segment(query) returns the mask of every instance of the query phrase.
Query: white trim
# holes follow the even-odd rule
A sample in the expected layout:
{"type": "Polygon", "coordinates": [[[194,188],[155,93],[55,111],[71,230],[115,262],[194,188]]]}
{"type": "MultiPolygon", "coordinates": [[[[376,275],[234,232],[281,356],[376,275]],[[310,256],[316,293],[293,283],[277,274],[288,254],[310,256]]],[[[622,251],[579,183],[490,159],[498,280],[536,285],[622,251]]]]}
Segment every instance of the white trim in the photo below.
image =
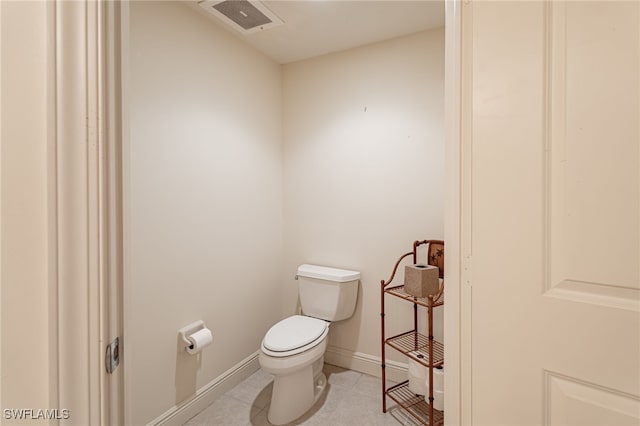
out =
{"type": "MultiPolygon", "coordinates": [[[[377,377],[381,377],[381,358],[379,357],[359,352],[352,351],[333,346],[329,346],[326,351],[324,359],[326,363],[377,377]]],[[[404,363],[386,360],[386,376],[388,380],[399,382],[406,380],[407,376],[408,366],[404,363]]]]}
{"type": "Polygon", "coordinates": [[[104,64],[108,58],[104,51],[104,2],[72,2],[57,0],[51,7],[50,17],[51,21],[53,75],[50,80],[49,94],[52,98],[50,104],[53,111],[50,124],[49,159],[51,236],[50,252],[51,306],[52,361],[50,377],[58,385],[52,384],[51,400],[57,406],[69,410],[75,424],[103,424],[107,422],[108,402],[104,389],[107,378],[104,367],[105,291],[105,273],[109,260],[105,252],[109,215],[104,171],[109,163],[106,153],[104,94],[104,64]]]}
{"type": "Polygon", "coordinates": [[[447,374],[444,379],[447,392],[445,400],[445,425],[466,425],[471,404],[464,397],[470,390],[470,369],[466,368],[470,361],[470,336],[471,330],[466,321],[470,314],[470,306],[464,302],[469,296],[471,288],[463,283],[469,279],[467,274],[463,269],[463,258],[471,258],[462,239],[468,229],[464,228],[463,206],[466,201],[462,199],[463,187],[468,176],[467,163],[462,161],[466,153],[463,143],[464,108],[463,91],[463,70],[467,65],[463,56],[463,44],[470,35],[463,32],[463,21],[462,10],[470,1],[447,0],[446,5],[445,46],[445,133],[446,137],[445,152],[445,237],[446,245],[445,268],[447,276],[446,282],[444,320],[445,362],[447,366],[447,374]]]}
{"type": "Polygon", "coordinates": [[[472,410],[472,271],[472,257],[473,253],[472,238],[472,162],[472,118],[473,50],[473,2],[469,0],[463,0],[459,9],[457,21],[459,25],[460,36],[459,51],[460,62],[459,73],[459,126],[460,150],[459,159],[461,180],[459,189],[460,211],[459,221],[460,231],[460,259],[461,265],[460,276],[459,321],[460,363],[458,367],[460,392],[458,396],[460,405],[459,410],[460,416],[458,425],[473,425],[472,410]]]}
{"type": "MultiPolygon", "coordinates": [[[[57,141],[56,86],[56,11],[54,2],[48,2],[47,7],[47,107],[47,218],[48,239],[47,243],[48,261],[48,281],[49,301],[48,305],[49,365],[49,401],[50,407],[59,407],[59,386],[58,355],[59,350],[58,319],[58,232],[57,225],[58,221],[57,212],[57,141]]],[[[59,424],[58,420],[53,422],[50,424],[59,424]]]]}
{"type": "Polygon", "coordinates": [[[130,275],[130,266],[128,262],[131,244],[130,219],[130,208],[128,200],[131,200],[128,183],[130,178],[130,145],[129,134],[130,130],[129,107],[130,79],[130,0],[122,0],[120,18],[121,22],[120,57],[121,89],[121,113],[122,127],[121,156],[122,164],[121,171],[122,193],[122,276],[123,282],[121,304],[122,326],[125,347],[122,353],[123,397],[123,405],[124,425],[133,425],[133,412],[135,408],[133,398],[133,371],[131,365],[127,363],[128,355],[134,351],[135,341],[128,341],[126,337],[130,335],[132,313],[136,312],[132,302],[131,287],[125,284],[131,282],[130,275]]]}
{"type": "Polygon", "coordinates": [[[156,426],[180,426],[199,413],[216,400],[220,396],[240,383],[254,373],[259,370],[259,350],[252,354],[201,388],[190,398],[174,406],[158,417],[149,423],[149,425],[156,426]]]}
{"type": "MultiPolygon", "coordinates": [[[[1,180],[2,172],[2,101],[2,50],[0,47],[0,200],[2,200],[2,178],[1,180]]],[[[1,289],[3,288],[2,276],[2,241],[4,241],[2,238],[2,210],[0,207],[0,311],[2,306],[2,293],[1,289]]],[[[0,345],[2,342],[2,315],[0,315],[0,345]]],[[[0,3],[0,32],[1,34],[2,18],[2,3],[0,3]]],[[[2,396],[2,384],[0,381],[0,405],[2,405],[1,401],[3,401],[2,396]]],[[[0,378],[5,376],[2,373],[2,363],[0,358],[0,378]]],[[[2,424],[1,420],[0,424],[2,424]]]]}
{"type": "MultiPolygon", "coordinates": [[[[101,176],[102,200],[103,204],[101,221],[103,258],[102,275],[104,282],[102,300],[104,312],[102,329],[105,345],[117,337],[120,337],[120,346],[124,347],[122,319],[122,291],[123,285],[122,266],[122,122],[121,51],[121,2],[102,2],[104,16],[101,20],[102,54],[103,63],[100,69],[103,94],[102,126],[101,133],[104,137],[103,153],[107,160],[102,165],[101,176]]],[[[123,387],[124,374],[121,361],[121,365],[110,375],[103,374],[104,380],[102,387],[104,405],[102,415],[104,424],[124,424],[123,400],[124,396],[123,387]]]]}

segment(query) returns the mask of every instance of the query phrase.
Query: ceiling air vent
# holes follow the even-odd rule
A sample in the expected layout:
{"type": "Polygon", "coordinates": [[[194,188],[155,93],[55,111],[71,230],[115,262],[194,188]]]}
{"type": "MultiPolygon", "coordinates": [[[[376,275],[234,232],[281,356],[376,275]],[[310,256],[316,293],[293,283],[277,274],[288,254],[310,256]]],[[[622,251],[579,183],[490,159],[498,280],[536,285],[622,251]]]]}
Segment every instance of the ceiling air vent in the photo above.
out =
{"type": "Polygon", "coordinates": [[[268,29],[283,24],[283,21],[280,19],[263,4],[261,2],[253,0],[207,0],[199,3],[201,7],[241,33],[247,34],[268,29]]]}

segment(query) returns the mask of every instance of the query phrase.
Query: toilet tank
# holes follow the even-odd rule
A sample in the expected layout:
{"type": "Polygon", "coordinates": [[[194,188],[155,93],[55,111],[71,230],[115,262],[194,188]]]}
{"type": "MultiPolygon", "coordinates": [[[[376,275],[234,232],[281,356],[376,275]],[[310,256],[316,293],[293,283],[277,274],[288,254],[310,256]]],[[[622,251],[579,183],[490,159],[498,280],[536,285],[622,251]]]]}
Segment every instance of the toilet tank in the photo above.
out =
{"type": "Polygon", "coordinates": [[[297,273],[300,300],[303,314],[309,316],[329,321],[338,321],[346,319],[352,316],[356,305],[360,272],[315,265],[304,264],[299,266],[297,273]]]}

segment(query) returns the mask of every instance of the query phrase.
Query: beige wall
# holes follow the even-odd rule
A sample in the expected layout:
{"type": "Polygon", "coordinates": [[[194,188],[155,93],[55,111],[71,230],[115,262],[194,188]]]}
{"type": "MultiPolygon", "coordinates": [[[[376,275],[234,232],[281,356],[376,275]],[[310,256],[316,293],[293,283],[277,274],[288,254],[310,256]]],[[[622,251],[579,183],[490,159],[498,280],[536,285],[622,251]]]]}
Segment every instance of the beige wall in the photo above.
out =
{"type": "Polygon", "coordinates": [[[47,36],[47,11],[45,2],[15,2],[1,1],[0,6],[0,46],[2,71],[0,85],[0,142],[1,246],[0,250],[1,292],[1,408],[51,408],[49,402],[49,384],[47,256],[47,36]]]}
{"type": "MultiPolygon", "coordinates": [[[[293,278],[297,265],[307,262],[362,271],[359,301],[354,317],[331,327],[330,344],[341,349],[376,356],[380,356],[380,279],[387,279],[397,258],[411,249],[414,239],[443,238],[444,132],[443,118],[444,84],[444,29],[438,29],[325,56],[284,66],[284,117],[285,251],[283,299],[284,316],[296,310],[297,288],[293,278]]],[[[387,320],[390,332],[397,332],[409,324],[409,305],[390,299],[387,320]]],[[[436,337],[442,338],[441,308],[437,312],[436,337]]]]}
{"type": "Polygon", "coordinates": [[[131,424],[142,424],[153,420],[257,350],[267,329],[281,317],[282,221],[281,67],[181,3],[161,2],[132,2],[130,13],[130,138],[126,171],[126,251],[125,256],[126,340],[130,418],[131,424]],[[214,343],[197,358],[178,351],[177,330],[198,319],[204,320],[213,333],[214,343]]]}

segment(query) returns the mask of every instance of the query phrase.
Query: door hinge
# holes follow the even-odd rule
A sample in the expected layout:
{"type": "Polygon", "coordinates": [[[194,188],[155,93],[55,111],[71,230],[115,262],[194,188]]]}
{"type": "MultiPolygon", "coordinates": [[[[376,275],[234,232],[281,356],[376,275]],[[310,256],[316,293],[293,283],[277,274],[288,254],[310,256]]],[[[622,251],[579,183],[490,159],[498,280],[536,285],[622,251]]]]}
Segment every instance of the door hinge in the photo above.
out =
{"type": "Polygon", "coordinates": [[[120,353],[119,344],[119,337],[116,337],[112,342],[108,344],[106,348],[105,359],[105,364],[106,370],[108,374],[112,374],[119,365],[119,357],[120,353]]]}

